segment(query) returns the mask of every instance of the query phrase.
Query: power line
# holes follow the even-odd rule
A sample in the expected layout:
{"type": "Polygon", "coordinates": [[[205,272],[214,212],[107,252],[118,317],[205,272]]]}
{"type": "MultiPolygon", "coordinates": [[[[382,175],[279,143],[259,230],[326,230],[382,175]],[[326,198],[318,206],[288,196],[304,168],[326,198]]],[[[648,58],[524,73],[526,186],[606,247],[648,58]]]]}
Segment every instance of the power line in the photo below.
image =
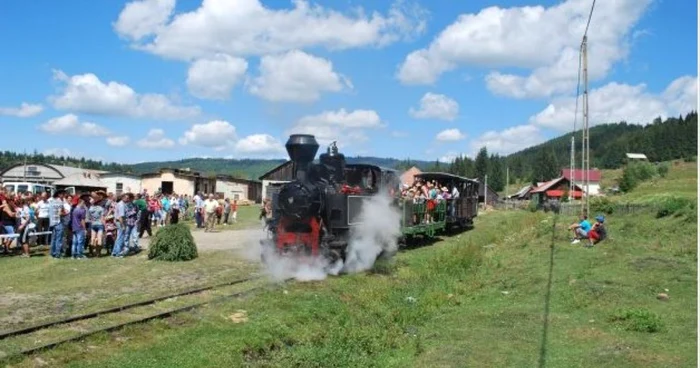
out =
{"type": "Polygon", "coordinates": [[[584,39],[587,35],[587,34],[590,24],[595,6],[596,1],[594,0],[593,0],[592,5],[590,10],[588,19],[586,27],[584,33],[584,39]]]}

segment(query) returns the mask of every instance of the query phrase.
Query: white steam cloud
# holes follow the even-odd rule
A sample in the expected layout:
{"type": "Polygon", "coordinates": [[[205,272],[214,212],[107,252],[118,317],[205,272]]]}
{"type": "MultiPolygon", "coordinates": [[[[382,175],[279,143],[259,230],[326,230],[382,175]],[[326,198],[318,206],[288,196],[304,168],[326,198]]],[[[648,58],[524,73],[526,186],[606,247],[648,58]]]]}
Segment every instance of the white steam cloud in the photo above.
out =
{"type": "Polygon", "coordinates": [[[336,275],[340,273],[353,273],[366,271],[372,268],[378,256],[391,257],[396,254],[398,247],[398,240],[401,234],[400,227],[401,214],[396,207],[392,205],[392,197],[378,195],[369,198],[363,203],[362,210],[357,219],[359,224],[352,228],[345,263],[341,259],[331,265],[327,259],[319,258],[301,260],[278,255],[273,247],[248,247],[242,255],[247,259],[257,262],[261,262],[261,255],[265,258],[264,266],[267,274],[275,281],[294,279],[298,281],[306,281],[323,280],[329,275],[336,275]]]}

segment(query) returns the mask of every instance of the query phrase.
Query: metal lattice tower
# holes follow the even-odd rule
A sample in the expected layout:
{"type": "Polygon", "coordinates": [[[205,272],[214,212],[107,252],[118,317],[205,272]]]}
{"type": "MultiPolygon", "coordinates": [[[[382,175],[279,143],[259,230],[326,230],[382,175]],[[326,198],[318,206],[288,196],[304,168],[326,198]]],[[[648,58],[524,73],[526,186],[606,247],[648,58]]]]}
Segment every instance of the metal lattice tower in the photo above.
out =
{"type": "Polygon", "coordinates": [[[590,180],[589,176],[590,166],[590,153],[589,130],[588,87],[587,37],[585,34],[581,46],[581,50],[583,70],[583,83],[584,87],[583,92],[583,118],[582,141],[582,164],[584,193],[581,193],[586,196],[582,202],[582,213],[588,215],[590,210],[589,197],[589,188],[590,180]]]}
{"type": "Polygon", "coordinates": [[[575,198],[574,194],[575,186],[575,180],[574,176],[575,172],[575,138],[572,133],[571,142],[570,167],[570,174],[569,197],[569,203],[575,198]]]}

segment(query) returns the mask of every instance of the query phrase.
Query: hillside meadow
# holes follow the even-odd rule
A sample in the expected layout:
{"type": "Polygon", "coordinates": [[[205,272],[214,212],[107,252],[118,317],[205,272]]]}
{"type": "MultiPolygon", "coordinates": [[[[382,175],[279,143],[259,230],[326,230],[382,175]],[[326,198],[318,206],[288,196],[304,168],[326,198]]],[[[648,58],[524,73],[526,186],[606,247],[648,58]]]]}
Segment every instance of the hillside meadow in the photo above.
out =
{"type": "MultiPolygon", "coordinates": [[[[274,285],[246,298],[224,302],[166,319],[87,339],[84,343],[67,345],[32,358],[16,362],[11,366],[30,367],[38,358],[54,367],[479,367],[652,367],[689,367],[697,365],[697,224],[686,215],[660,217],[653,211],[628,215],[612,214],[606,217],[609,238],[591,249],[571,244],[567,227],[576,218],[523,211],[491,211],[480,215],[473,230],[421,247],[403,251],[391,261],[377,264],[372,272],[330,278],[323,281],[274,285]],[[248,320],[236,324],[228,317],[235,313],[244,313],[248,320]]],[[[654,184],[656,188],[675,188],[676,192],[690,194],[698,179],[691,179],[691,165],[680,165],[654,184]]],[[[660,194],[640,184],[636,199],[660,194]]]]}

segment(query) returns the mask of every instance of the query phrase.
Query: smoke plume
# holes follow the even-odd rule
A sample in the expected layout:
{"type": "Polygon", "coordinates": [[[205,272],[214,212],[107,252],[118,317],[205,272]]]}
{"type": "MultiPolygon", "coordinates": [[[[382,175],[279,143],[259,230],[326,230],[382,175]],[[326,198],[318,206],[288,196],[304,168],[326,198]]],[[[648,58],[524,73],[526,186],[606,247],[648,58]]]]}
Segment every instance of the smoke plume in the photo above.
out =
{"type": "Polygon", "coordinates": [[[383,255],[390,257],[398,251],[398,239],[401,234],[400,224],[401,214],[392,204],[392,198],[384,195],[377,195],[364,202],[359,218],[360,224],[352,229],[343,271],[349,273],[360,272],[371,269],[378,256],[383,255]]]}
{"type": "Polygon", "coordinates": [[[361,212],[356,220],[359,224],[352,228],[347,251],[346,261],[339,260],[334,264],[330,264],[327,259],[320,258],[300,260],[279,255],[275,252],[274,247],[262,247],[258,245],[250,248],[242,254],[246,259],[256,262],[261,262],[261,255],[266,259],[263,265],[267,274],[275,281],[290,279],[301,281],[323,280],[329,275],[337,275],[341,273],[353,273],[365,271],[372,268],[378,256],[389,257],[393,256],[398,250],[398,239],[401,234],[400,227],[401,214],[392,204],[392,197],[378,195],[368,198],[363,204],[361,212]]]}

